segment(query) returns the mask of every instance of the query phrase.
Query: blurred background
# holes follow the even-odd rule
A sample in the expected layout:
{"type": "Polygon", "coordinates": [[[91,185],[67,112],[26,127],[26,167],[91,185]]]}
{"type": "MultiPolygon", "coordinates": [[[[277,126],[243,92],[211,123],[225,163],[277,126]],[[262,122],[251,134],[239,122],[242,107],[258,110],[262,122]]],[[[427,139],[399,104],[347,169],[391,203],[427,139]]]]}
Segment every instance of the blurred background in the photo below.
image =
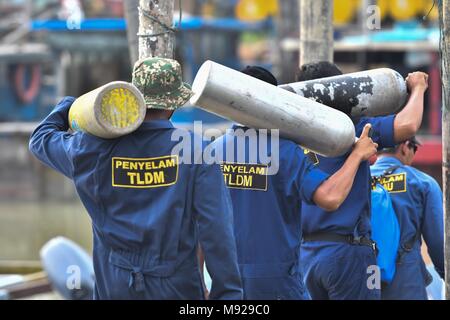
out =
{"type": "MultiPolygon", "coordinates": [[[[90,221],[78,199],[72,183],[57,173],[43,166],[28,153],[28,141],[31,131],[64,95],[78,96],[114,80],[131,81],[131,68],[122,0],[0,0],[0,263],[0,274],[25,274],[40,270],[39,249],[51,238],[62,235],[73,240],[90,252],[92,245],[90,221]],[[82,19],[80,28],[69,28],[67,11],[70,6],[77,6],[82,19]]],[[[393,68],[405,76],[412,71],[420,70],[430,74],[430,85],[426,98],[426,111],[419,139],[423,144],[416,157],[415,165],[433,176],[441,185],[441,94],[438,11],[432,0],[334,0],[335,62],[346,72],[383,67],[393,68]],[[381,28],[372,30],[367,26],[369,5],[377,5],[381,18],[381,28]]],[[[292,82],[298,67],[299,53],[299,17],[298,0],[182,0],[183,19],[179,24],[177,12],[174,22],[179,29],[177,33],[176,56],[183,66],[186,81],[191,83],[200,65],[208,59],[236,68],[257,64],[270,68],[282,83],[292,82]]],[[[176,125],[184,126],[194,120],[202,120],[212,124],[223,124],[224,120],[188,105],[174,115],[176,125]]]]}

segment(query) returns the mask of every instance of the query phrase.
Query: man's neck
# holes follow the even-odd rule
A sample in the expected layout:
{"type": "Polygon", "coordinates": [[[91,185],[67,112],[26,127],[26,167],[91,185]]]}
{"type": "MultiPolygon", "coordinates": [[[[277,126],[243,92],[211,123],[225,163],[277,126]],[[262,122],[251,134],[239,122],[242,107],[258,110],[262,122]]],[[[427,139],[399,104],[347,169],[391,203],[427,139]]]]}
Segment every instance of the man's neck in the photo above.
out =
{"type": "Polygon", "coordinates": [[[166,110],[160,109],[149,109],[151,110],[147,110],[147,112],[144,121],[149,121],[166,120],[166,121],[170,119],[172,117],[173,113],[173,111],[166,110]]]}
{"type": "Polygon", "coordinates": [[[164,116],[158,117],[151,116],[149,117],[146,116],[144,120],[146,122],[154,121],[163,120],[170,120],[166,117],[162,117],[164,116]]]}

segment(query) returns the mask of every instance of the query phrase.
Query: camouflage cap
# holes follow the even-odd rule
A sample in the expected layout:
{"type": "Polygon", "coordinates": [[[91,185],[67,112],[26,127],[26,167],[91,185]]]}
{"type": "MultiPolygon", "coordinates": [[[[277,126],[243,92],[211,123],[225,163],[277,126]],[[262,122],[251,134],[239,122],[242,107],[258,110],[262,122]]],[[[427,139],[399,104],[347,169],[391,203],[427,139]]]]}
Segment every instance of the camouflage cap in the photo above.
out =
{"type": "Polygon", "coordinates": [[[137,61],[134,67],[132,83],[141,91],[144,97],[148,109],[157,109],[174,110],[186,104],[193,94],[190,85],[183,83],[182,78],[181,66],[176,60],[161,58],[147,58],[137,61]]]}

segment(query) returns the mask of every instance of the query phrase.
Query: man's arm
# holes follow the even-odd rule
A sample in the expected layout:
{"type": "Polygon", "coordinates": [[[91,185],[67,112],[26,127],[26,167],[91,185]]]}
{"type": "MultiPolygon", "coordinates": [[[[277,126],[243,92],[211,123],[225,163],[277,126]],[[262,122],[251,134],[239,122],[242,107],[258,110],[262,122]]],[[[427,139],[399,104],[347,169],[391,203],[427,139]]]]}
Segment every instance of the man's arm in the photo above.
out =
{"type": "Polygon", "coordinates": [[[63,174],[67,177],[72,178],[73,174],[73,163],[72,158],[70,155],[70,149],[75,142],[74,135],[67,133],[69,128],[68,119],[68,113],[75,98],[67,97],[60,102],[55,108],[32,133],[29,145],[30,150],[40,161],[57,171],[63,174]]]}
{"type": "Polygon", "coordinates": [[[316,190],[313,196],[313,200],[316,205],[327,211],[335,211],[340,207],[347,197],[352,187],[356,174],[361,163],[362,162],[367,160],[376,153],[378,145],[372,141],[368,134],[372,125],[366,124],[360,138],[356,144],[352,152],[340,170],[339,170],[328,179],[323,182],[316,190]]]}
{"type": "Polygon", "coordinates": [[[409,100],[405,107],[399,112],[395,118],[394,125],[394,138],[396,143],[400,143],[410,138],[415,135],[421,126],[424,106],[424,94],[428,87],[428,75],[422,72],[415,72],[407,76],[406,81],[410,94],[409,100]]]}
{"type": "Polygon", "coordinates": [[[422,224],[422,234],[428,249],[429,254],[437,272],[444,280],[444,233],[443,220],[444,222],[443,213],[443,201],[442,192],[438,184],[434,180],[430,182],[429,187],[425,191],[424,197],[425,201],[424,206],[424,214],[422,224]]]}
{"type": "Polygon", "coordinates": [[[198,165],[195,178],[194,197],[194,201],[193,205],[198,224],[199,240],[204,256],[206,264],[212,280],[211,291],[209,295],[209,299],[216,299],[239,300],[243,298],[243,293],[237,258],[236,246],[233,229],[233,214],[231,201],[229,193],[225,186],[222,173],[218,165],[198,165]]]}

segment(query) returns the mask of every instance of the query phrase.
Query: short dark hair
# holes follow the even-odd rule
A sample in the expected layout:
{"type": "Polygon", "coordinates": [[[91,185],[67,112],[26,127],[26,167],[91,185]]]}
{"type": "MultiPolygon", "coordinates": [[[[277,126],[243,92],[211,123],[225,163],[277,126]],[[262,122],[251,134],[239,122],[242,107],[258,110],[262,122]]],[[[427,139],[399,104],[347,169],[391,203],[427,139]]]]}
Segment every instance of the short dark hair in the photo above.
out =
{"type": "Polygon", "coordinates": [[[299,70],[296,76],[297,81],[306,81],[335,76],[344,74],[334,63],[326,61],[318,61],[320,62],[315,62],[302,65],[299,70]]]}
{"type": "Polygon", "coordinates": [[[262,67],[256,66],[247,66],[245,69],[241,70],[241,72],[248,75],[268,83],[273,85],[276,86],[278,85],[278,81],[272,73],[266,69],[262,67]]]}

